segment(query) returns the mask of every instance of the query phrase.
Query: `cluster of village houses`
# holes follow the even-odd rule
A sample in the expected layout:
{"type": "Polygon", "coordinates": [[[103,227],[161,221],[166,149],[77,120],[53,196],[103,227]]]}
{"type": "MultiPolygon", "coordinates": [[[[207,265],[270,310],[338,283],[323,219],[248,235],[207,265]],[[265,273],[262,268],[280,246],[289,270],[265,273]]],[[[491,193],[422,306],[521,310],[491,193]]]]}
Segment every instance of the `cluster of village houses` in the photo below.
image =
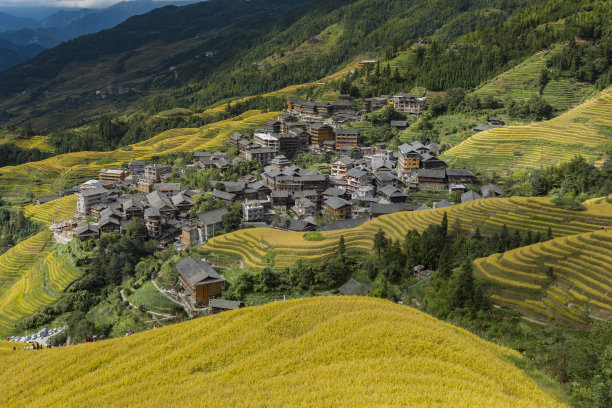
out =
{"type": "MultiPolygon", "coordinates": [[[[417,141],[403,144],[393,151],[387,150],[385,144],[363,145],[359,130],[344,126],[361,120],[363,114],[391,104],[395,110],[408,114],[419,114],[426,108],[426,100],[409,94],[400,94],[395,96],[364,99],[360,110],[356,110],[352,99],[346,94],[332,104],[294,98],[287,100],[287,109],[249,137],[238,133],[231,135],[230,142],[241,154],[232,160],[225,152],[195,152],[193,161],[182,172],[213,168],[221,173],[244,160],[255,160],[265,168],[261,174],[248,174],[235,182],[211,181],[212,197],[227,204],[242,203],[243,227],[272,227],[297,231],[328,230],[352,227],[372,218],[393,212],[429,209],[426,205],[409,204],[406,191],[427,190],[461,191],[461,202],[501,195],[501,190],[493,185],[482,187],[480,194],[472,188],[477,179],[468,169],[447,169],[447,163],[438,158],[441,146],[435,143],[425,145],[417,141]],[[322,154],[338,150],[342,155],[330,164],[329,174],[297,167],[288,158],[302,152],[322,154]],[[335,221],[319,227],[314,220],[319,213],[335,221]]],[[[194,195],[201,191],[183,189],[180,183],[168,182],[172,172],[172,165],[131,161],[126,169],[102,169],[97,180],[91,180],[71,189],[62,190],[58,196],[42,197],[35,202],[39,204],[70,194],[76,194],[78,215],[74,220],[53,225],[58,234],[70,228],[83,241],[107,232],[125,232],[128,224],[135,218],[143,219],[148,237],[157,240],[160,246],[173,245],[180,249],[192,244],[201,245],[215,235],[223,232],[223,216],[230,210],[223,208],[190,216],[194,195]],[[120,191],[133,191],[125,195],[120,191]]],[[[182,284],[198,304],[203,304],[204,294],[199,295],[197,281],[211,280],[215,288],[222,291],[218,275],[206,264],[190,259],[187,263],[179,267],[182,284]]],[[[393,121],[390,125],[401,130],[407,126],[405,121],[393,121]]],[[[452,206],[451,202],[444,200],[433,204],[434,208],[452,206]]]]}

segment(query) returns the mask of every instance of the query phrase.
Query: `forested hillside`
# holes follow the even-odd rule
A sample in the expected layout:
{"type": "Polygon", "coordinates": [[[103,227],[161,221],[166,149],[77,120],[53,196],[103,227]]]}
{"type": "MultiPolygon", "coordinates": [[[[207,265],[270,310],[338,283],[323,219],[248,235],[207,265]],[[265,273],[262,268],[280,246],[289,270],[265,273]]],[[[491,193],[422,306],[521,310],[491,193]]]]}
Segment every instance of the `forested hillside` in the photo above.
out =
{"type": "MultiPolygon", "coordinates": [[[[575,36],[588,40],[579,54],[573,55],[585,72],[580,74],[595,82],[601,77],[602,64],[593,62],[606,47],[587,48],[606,34],[592,28],[608,16],[609,8],[605,3],[513,0],[502,4],[488,0],[473,4],[438,0],[433,2],[418,1],[407,7],[403,1],[329,1],[305,0],[292,3],[276,1],[226,2],[213,1],[179,8],[167,7],[132,19],[111,30],[77,39],[48,51],[28,63],[0,75],[0,91],[5,101],[0,106],[22,119],[27,117],[48,115],[43,124],[48,125],[64,119],[56,113],[51,115],[51,102],[59,103],[80,93],[112,85],[129,83],[140,91],[164,91],[176,86],[181,89],[143,104],[136,102],[148,94],[118,97],[114,101],[154,111],[186,106],[199,110],[224,98],[257,94],[294,84],[319,79],[341,68],[359,56],[392,57],[423,36],[433,39],[430,51],[424,48],[406,74],[407,85],[417,82],[431,90],[473,87],[514,65],[538,50],[575,36]],[[576,16],[552,30],[545,26],[572,15],[576,16]],[[504,41],[509,36],[516,38],[514,42],[504,41]],[[26,89],[28,95],[15,95],[26,89]]],[[[82,112],[71,106],[72,118],[85,119],[109,106],[98,103],[82,112]]]]}

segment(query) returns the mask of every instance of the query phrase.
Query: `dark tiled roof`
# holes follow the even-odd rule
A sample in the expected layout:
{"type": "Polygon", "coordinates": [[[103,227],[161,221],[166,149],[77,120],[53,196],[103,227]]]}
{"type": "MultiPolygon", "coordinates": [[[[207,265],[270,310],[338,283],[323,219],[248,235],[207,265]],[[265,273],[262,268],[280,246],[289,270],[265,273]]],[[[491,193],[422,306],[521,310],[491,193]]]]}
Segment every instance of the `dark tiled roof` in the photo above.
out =
{"type": "Polygon", "coordinates": [[[430,178],[434,178],[443,179],[447,176],[445,170],[437,170],[423,169],[419,169],[418,171],[418,175],[419,177],[430,178]]]}
{"type": "Polygon", "coordinates": [[[198,215],[199,222],[203,225],[209,225],[221,223],[223,215],[229,211],[225,208],[215,210],[206,212],[198,215]]]}
{"type": "Polygon", "coordinates": [[[461,176],[474,177],[474,174],[470,171],[466,169],[447,169],[446,172],[447,176],[461,176]]]}
{"type": "Polygon", "coordinates": [[[352,205],[347,201],[338,197],[330,197],[325,201],[325,205],[333,209],[333,210],[337,210],[348,205],[348,206],[352,205]]]}
{"type": "Polygon", "coordinates": [[[177,264],[177,269],[180,275],[191,287],[195,287],[197,284],[204,283],[212,283],[226,280],[220,275],[206,262],[200,259],[193,257],[188,257],[177,264]]]}
{"type": "Polygon", "coordinates": [[[351,278],[343,285],[338,289],[341,294],[350,296],[361,295],[365,295],[372,289],[368,286],[351,278]]]}

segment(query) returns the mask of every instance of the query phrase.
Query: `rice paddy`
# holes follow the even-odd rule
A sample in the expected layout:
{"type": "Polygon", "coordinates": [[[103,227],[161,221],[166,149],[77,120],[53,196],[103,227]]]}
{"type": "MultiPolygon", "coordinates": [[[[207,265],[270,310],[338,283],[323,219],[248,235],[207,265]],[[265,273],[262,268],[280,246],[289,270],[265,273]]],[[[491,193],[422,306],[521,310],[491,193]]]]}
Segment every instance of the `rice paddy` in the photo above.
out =
{"type": "Polygon", "coordinates": [[[270,252],[274,254],[274,268],[281,268],[294,265],[298,259],[322,259],[337,255],[337,247],[339,238],[344,235],[346,248],[368,251],[372,249],[374,235],[381,228],[391,239],[403,241],[406,233],[412,229],[423,230],[431,224],[440,223],[446,211],[450,226],[460,223],[462,230],[474,231],[477,225],[482,230],[499,230],[505,224],[508,228],[545,234],[550,226],[554,236],[559,237],[595,231],[605,226],[612,226],[612,199],[603,199],[603,202],[588,204],[586,212],[573,211],[557,208],[548,198],[538,198],[513,197],[482,199],[446,208],[420,211],[402,212],[383,216],[367,222],[356,228],[325,232],[321,232],[322,239],[317,241],[308,241],[301,232],[292,232],[273,229],[248,229],[215,237],[208,242],[204,248],[214,253],[222,254],[241,259],[243,267],[261,268],[267,265],[266,255],[270,252]],[[606,208],[608,213],[601,214],[606,208]]]}
{"type": "Polygon", "coordinates": [[[195,399],[205,406],[280,407],[367,406],[404,407],[531,407],[544,408],[565,406],[541,388],[511,361],[523,360],[518,352],[485,341],[465,331],[408,307],[378,299],[351,297],[321,297],[280,302],[223,313],[124,337],[69,347],[30,352],[21,350],[3,352],[0,361],[0,381],[3,385],[0,407],[94,406],[99,407],[192,407],[195,399]]]}
{"type": "MultiPolygon", "coordinates": [[[[0,335],[8,334],[15,331],[15,323],[23,317],[30,315],[43,306],[49,305],[56,301],[67,286],[81,275],[68,257],[60,255],[57,249],[53,245],[53,235],[51,231],[45,230],[16,245],[0,256],[0,335]]],[[[72,195],[37,206],[28,206],[23,210],[26,216],[50,226],[53,222],[72,218],[76,213],[76,196],[72,195]]]]}
{"type": "Polygon", "coordinates": [[[269,119],[276,117],[277,112],[263,113],[259,111],[248,111],[236,117],[197,128],[186,128],[169,130],[145,141],[131,145],[129,149],[121,148],[111,152],[82,152],[62,154],[45,160],[0,168],[0,195],[15,202],[23,202],[30,191],[36,196],[56,194],[59,189],[85,181],[89,178],[96,178],[100,168],[119,168],[122,163],[132,160],[148,160],[154,157],[180,152],[215,149],[224,146],[232,133],[252,129],[269,119]]]}
{"type": "Polygon", "coordinates": [[[495,292],[491,299],[496,303],[518,309],[529,316],[539,319],[556,319],[566,323],[585,325],[589,319],[606,319],[612,316],[612,269],[612,230],[600,230],[592,232],[567,236],[479,259],[474,262],[474,269],[476,274],[487,278],[494,282],[495,292]]]}
{"type": "Polygon", "coordinates": [[[609,146],[612,142],[604,130],[612,127],[612,88],[608,88],[596,96],[564,114],[550,120],[525,126],[514,126],[497,128],[477,133],[443,154],[443,158],[460,163],[468,163],[472,166],[487,170],[495,170],[506,172],[523,167],[532,167],[539,168],[568,161],[577,155],[581,155],[591,161],[597,160],[601,155],[605,146],[609,146]]]}

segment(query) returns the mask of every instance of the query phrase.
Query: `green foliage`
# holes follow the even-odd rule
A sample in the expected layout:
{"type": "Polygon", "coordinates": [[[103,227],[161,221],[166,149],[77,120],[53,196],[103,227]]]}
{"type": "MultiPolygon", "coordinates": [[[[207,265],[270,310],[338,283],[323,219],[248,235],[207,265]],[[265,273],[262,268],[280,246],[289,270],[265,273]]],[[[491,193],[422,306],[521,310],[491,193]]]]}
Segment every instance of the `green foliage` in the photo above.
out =
{"type": "Polygon", "coordinates": [[[304,234],[304,239],[310,241],[319,241],[325,238],[323,236],[320,232],[316,231],[313,231],[315,232],[309,232],[304,234]]]}
{"type": "Polygon", "coordinates": [[[21,211],[16,210],[9,208],[0,208],[0,255],[18,243],[41,231],[43,226],[37,222],[25,217],[21,211]]]}
{"type": "Polygon", "coordinates": [[[52,156],[52,153],[42,152],[37,148],[27,149],[21,148],[13,144],[2,144],[0,147],[0,166],[11,166],[29,162],[42,160],[52,156]]]}

